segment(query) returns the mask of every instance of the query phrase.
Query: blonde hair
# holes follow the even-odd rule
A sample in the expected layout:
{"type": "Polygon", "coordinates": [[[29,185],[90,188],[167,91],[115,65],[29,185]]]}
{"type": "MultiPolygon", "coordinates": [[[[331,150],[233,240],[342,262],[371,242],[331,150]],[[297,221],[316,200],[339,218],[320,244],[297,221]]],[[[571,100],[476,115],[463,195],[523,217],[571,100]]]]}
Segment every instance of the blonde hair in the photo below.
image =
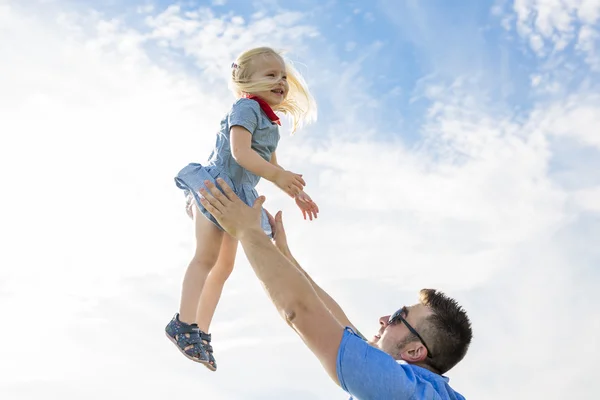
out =
{"type": "Polygon", "coordinates": [[[272,108],[274,111],[278,111],[290,116],[292,120],[292,135],[299,127],[316,120],[317,114],[316,103],[309,90],[307,85],[302,77],[290,62],[284,58],[282,54],[268,47],[258,47],[246,51],[239,55],[232,66],[231,79],[229,85],[237,98],[241,97],[246,93],[254,93],[273,89],[273,82],[270,80],[251,80],[251,76],[256,71],[253,67],[253,61],[259,56],[275,56],[282,60],[285,65],[289,90],[285,100],[280,104],[272,108]]]}

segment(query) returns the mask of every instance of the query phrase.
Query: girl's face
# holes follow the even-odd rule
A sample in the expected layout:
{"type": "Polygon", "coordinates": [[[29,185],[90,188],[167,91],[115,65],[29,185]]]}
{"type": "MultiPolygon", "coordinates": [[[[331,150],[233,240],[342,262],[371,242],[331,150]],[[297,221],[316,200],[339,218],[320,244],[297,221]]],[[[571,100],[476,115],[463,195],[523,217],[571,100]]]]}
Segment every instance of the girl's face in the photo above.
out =
{"type": "Polygon", "coordinates": [[[289,87],[287,80],[285,65],[283,61],[280,57],[273,55],[266,55],[253,60],[255,71],[251,76],[251,81],[264,80],[272,83],[272,89],[255,93],[252,93],[260,97],[268,103],[272,107],[281,104],[285,99],[288,93],[289,87]]]}

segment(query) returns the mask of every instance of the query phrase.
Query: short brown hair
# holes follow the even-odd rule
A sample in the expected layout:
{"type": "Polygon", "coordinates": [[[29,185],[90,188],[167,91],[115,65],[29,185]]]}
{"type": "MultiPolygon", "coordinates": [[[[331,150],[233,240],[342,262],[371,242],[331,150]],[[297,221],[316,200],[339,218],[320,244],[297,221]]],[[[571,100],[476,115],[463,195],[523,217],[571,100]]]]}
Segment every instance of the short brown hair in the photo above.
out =
{"type": "Polygon", "coordinates": [[[420,333],[425,339],[432,353],[432,359],[426,359],[427,364],[436,370],[439,374],[444,374],[464,358],[472,339],[472,332],[471,323],[465,311],[454,299],[450,298],[443,293],[434,289],[421,289],[420,294],[420,303],[430,308],[433,312],[420,325],[420,333]]]}

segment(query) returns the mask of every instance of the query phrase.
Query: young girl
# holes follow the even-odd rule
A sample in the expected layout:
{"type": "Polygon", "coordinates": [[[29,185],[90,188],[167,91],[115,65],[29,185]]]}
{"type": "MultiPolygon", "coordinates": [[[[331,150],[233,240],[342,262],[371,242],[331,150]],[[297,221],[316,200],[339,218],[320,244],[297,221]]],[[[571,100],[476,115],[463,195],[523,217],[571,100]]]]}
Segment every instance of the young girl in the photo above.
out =
{"type": "MultiPolygon", "coordinates": [[[[311,122],[316,115],[315,102],[301,77],[283,57],[271,48],[261,47],[244,52],[232,65],[230,86],[237,99],[221,123],[215,146],[206,165],[191,163],[182,169],[175,179],[176,184],[186,195],[188,215],[195,221],[196,250],[184,277],[179,311],[165,328],[168,337],[186,357],[207,366],[210,370],[215,371],[217,367],[211,344],[210,325],[225,282],[232,271],[237,249],[237,241],[226,233],[200,202],[199,190],[207,179],[215,183],[218,176],[230,185],[239,197],[251,206],[259,196],[255,188],[261,177],[272,182],[294,199],[304,216],[311,220],[317,217],[318,207],[303,190],[305,182],[301,175],[286,170],[277,163],[276,150],[280,137],[278,127],[280,122],[274,110],[291,116],[293,124],[292,133],[303,123],[311,122]]],[[[270,237],[272,233],[266,214],[263,209],[262,228],[270,237]]]]}

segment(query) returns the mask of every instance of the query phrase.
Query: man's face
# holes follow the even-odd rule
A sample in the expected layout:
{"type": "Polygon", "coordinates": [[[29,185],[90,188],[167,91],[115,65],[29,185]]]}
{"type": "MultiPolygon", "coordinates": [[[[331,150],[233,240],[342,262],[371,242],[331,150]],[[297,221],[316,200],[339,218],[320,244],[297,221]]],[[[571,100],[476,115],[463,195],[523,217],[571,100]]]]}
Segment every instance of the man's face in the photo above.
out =
{"type": "MultiPolygon", "coordinates": [[[[399,321],[391,325],[388,322],[391,315],[386,315],[379,318],[380,328],[378,332],[369,342],[372,345],[389,354],[396,359],[404,359],[408,361],[413,361],[406,358],[410,358],[406,354],[422,344],[417,340],[400,346],[411,333],[405,324],[399,321]]],[[[406,307],[408,314],[403,316],[410,325],[417,330],[421,323],[432,313],[430,309],[422,304],[415,305],[406,307]]]]}

